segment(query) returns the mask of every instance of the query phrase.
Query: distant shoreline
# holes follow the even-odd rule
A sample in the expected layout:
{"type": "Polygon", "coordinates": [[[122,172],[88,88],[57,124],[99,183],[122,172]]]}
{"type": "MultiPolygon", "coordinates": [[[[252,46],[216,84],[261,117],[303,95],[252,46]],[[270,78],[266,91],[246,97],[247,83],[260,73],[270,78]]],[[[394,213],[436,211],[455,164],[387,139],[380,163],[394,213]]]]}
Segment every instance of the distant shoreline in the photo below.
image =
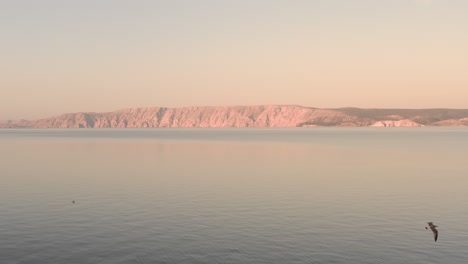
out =
{"type": "Polygon", "coordinates": [[[0,128],[250,128],[282,128],[295,127],[299,128],[308,127],[459,127],[468,126],[468,109],[445,109],[441,108],[429,109],[384,109],[344,108],[317,108],[292,105],[260,105],[256,106],[209,106],[170,108],[160,107],[132,108],[103,113],[85,112],[63,114],[58,116],[34,120],[24,120],[0,122],[0,128]]]}

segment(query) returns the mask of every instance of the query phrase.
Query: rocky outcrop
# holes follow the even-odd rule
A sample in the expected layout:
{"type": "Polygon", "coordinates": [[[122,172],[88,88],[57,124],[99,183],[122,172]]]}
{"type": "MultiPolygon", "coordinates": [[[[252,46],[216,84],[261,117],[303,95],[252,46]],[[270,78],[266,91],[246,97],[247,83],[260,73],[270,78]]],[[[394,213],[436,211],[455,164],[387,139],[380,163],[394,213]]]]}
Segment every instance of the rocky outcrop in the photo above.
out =
{"type": "Polygon", "coordinates": [[[468,110],[456,109],[368,109],[352,108],[322,109],[290,105],[261,105],[257,106],[193,107],[175,108],[154,107],[148,108],[133,108],[104,113],[71,113],[49,118],[30,121],[11,121],[0,123],[0,128],[134,128],[157,127],[307,127],[330,126],[351,126],[358,127],[362,126],[401,127],[434,126],[468,126],[468,110]]]}
{"type": "Polygon", "coordinates": [[[0,128],[18,128],[25,127],[28,125],[28,121],[23,119],[19,120],[9,120],[1,122],[0,120],[0,128]]]}
{"type": "Polygon", "coordinates": [[[387,120],[379,121],[370,126],[374,127],[420,127],[424,126],[424,125],[417,123],[408,119],[403,119],[405,120],[387,120]]]}
{"type": "Polygon", "coordinates": [[[442,126],[468,126],[468,118],[463,118],[461,119],[453,119],[445,120],[433,123],[435,124],[433,125],[442,126]]]}

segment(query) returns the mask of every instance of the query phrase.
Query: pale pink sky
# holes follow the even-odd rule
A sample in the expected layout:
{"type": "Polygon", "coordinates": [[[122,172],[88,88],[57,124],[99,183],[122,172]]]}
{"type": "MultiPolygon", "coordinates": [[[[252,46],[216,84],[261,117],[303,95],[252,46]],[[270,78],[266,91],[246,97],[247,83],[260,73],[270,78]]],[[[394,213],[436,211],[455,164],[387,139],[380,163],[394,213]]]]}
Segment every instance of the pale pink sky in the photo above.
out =
{"type": "Polygon", "coordinates": [[[25,118],[30,119],[81,111],[110,111],[126,107],[216,105],[293,104],[317,107],[431,108],[435,107],[468,108],[468,1],[460,0],[296,0],[198,0],[137,1],[103,0],[60,1],[56,0],[33,1],[19,0],[0,2],[0,31],[2,35],[0,54],[0,120],[25,118]]]}

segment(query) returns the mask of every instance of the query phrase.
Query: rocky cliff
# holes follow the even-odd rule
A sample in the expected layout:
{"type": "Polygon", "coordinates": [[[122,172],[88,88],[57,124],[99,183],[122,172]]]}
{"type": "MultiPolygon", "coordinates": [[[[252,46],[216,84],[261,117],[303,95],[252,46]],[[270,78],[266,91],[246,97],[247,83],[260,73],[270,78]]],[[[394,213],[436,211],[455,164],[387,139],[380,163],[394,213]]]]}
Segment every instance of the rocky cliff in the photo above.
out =
{"type": "Polygon", "coordinates": [[[389,126],[396,127],[437,126],[468,126],[468,109],[371,109],[349,108],[325,109],[288,105],[262,105],[258,106],[195,107],[173,108],[156,107],[148,108],[133,108],[104,113],[71,113],[49,118],[29,121],[22,120],[18,121],[11,121],[0,123],[0,128],[125,128],[166,127],[303,127],[326,126],[389,126]]]}

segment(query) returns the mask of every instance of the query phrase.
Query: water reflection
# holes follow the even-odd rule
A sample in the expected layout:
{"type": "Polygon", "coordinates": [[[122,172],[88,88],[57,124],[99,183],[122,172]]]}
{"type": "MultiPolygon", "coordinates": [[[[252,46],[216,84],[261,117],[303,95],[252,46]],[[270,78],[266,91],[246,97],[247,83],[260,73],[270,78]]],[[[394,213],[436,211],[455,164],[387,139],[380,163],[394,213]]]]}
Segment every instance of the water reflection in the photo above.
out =
{"type": "Polygon", "coordinates": [[[306,263],[315,262],[358,263],[401,263],[409,261],[427,263],[459,263],[464,257],[464,245],[468,240],[468,229],[463,225],[468,216],[459,206],[468,202],[466,195],[468,166],[466,162],[468,130],[391,130],[345,130],[307,130],[298,132],[287,130],[242,130],[238,137],[230,130],[213,131],[177,132],[179,139],[157,130],[141,131],[111,131],[112,135],[105,137],[106,132],[74,131],[27,131],[27,135],[0,132],[0,157],[2,164],[0,195],[0,233],[4,238],[0,244],[0,261],[91,263],[177,262],[196,263],[306,263]],[[437,253],[427,246],[433,236],[424,229],[426,221],[436,221],[441,227],[437,253]]]}

